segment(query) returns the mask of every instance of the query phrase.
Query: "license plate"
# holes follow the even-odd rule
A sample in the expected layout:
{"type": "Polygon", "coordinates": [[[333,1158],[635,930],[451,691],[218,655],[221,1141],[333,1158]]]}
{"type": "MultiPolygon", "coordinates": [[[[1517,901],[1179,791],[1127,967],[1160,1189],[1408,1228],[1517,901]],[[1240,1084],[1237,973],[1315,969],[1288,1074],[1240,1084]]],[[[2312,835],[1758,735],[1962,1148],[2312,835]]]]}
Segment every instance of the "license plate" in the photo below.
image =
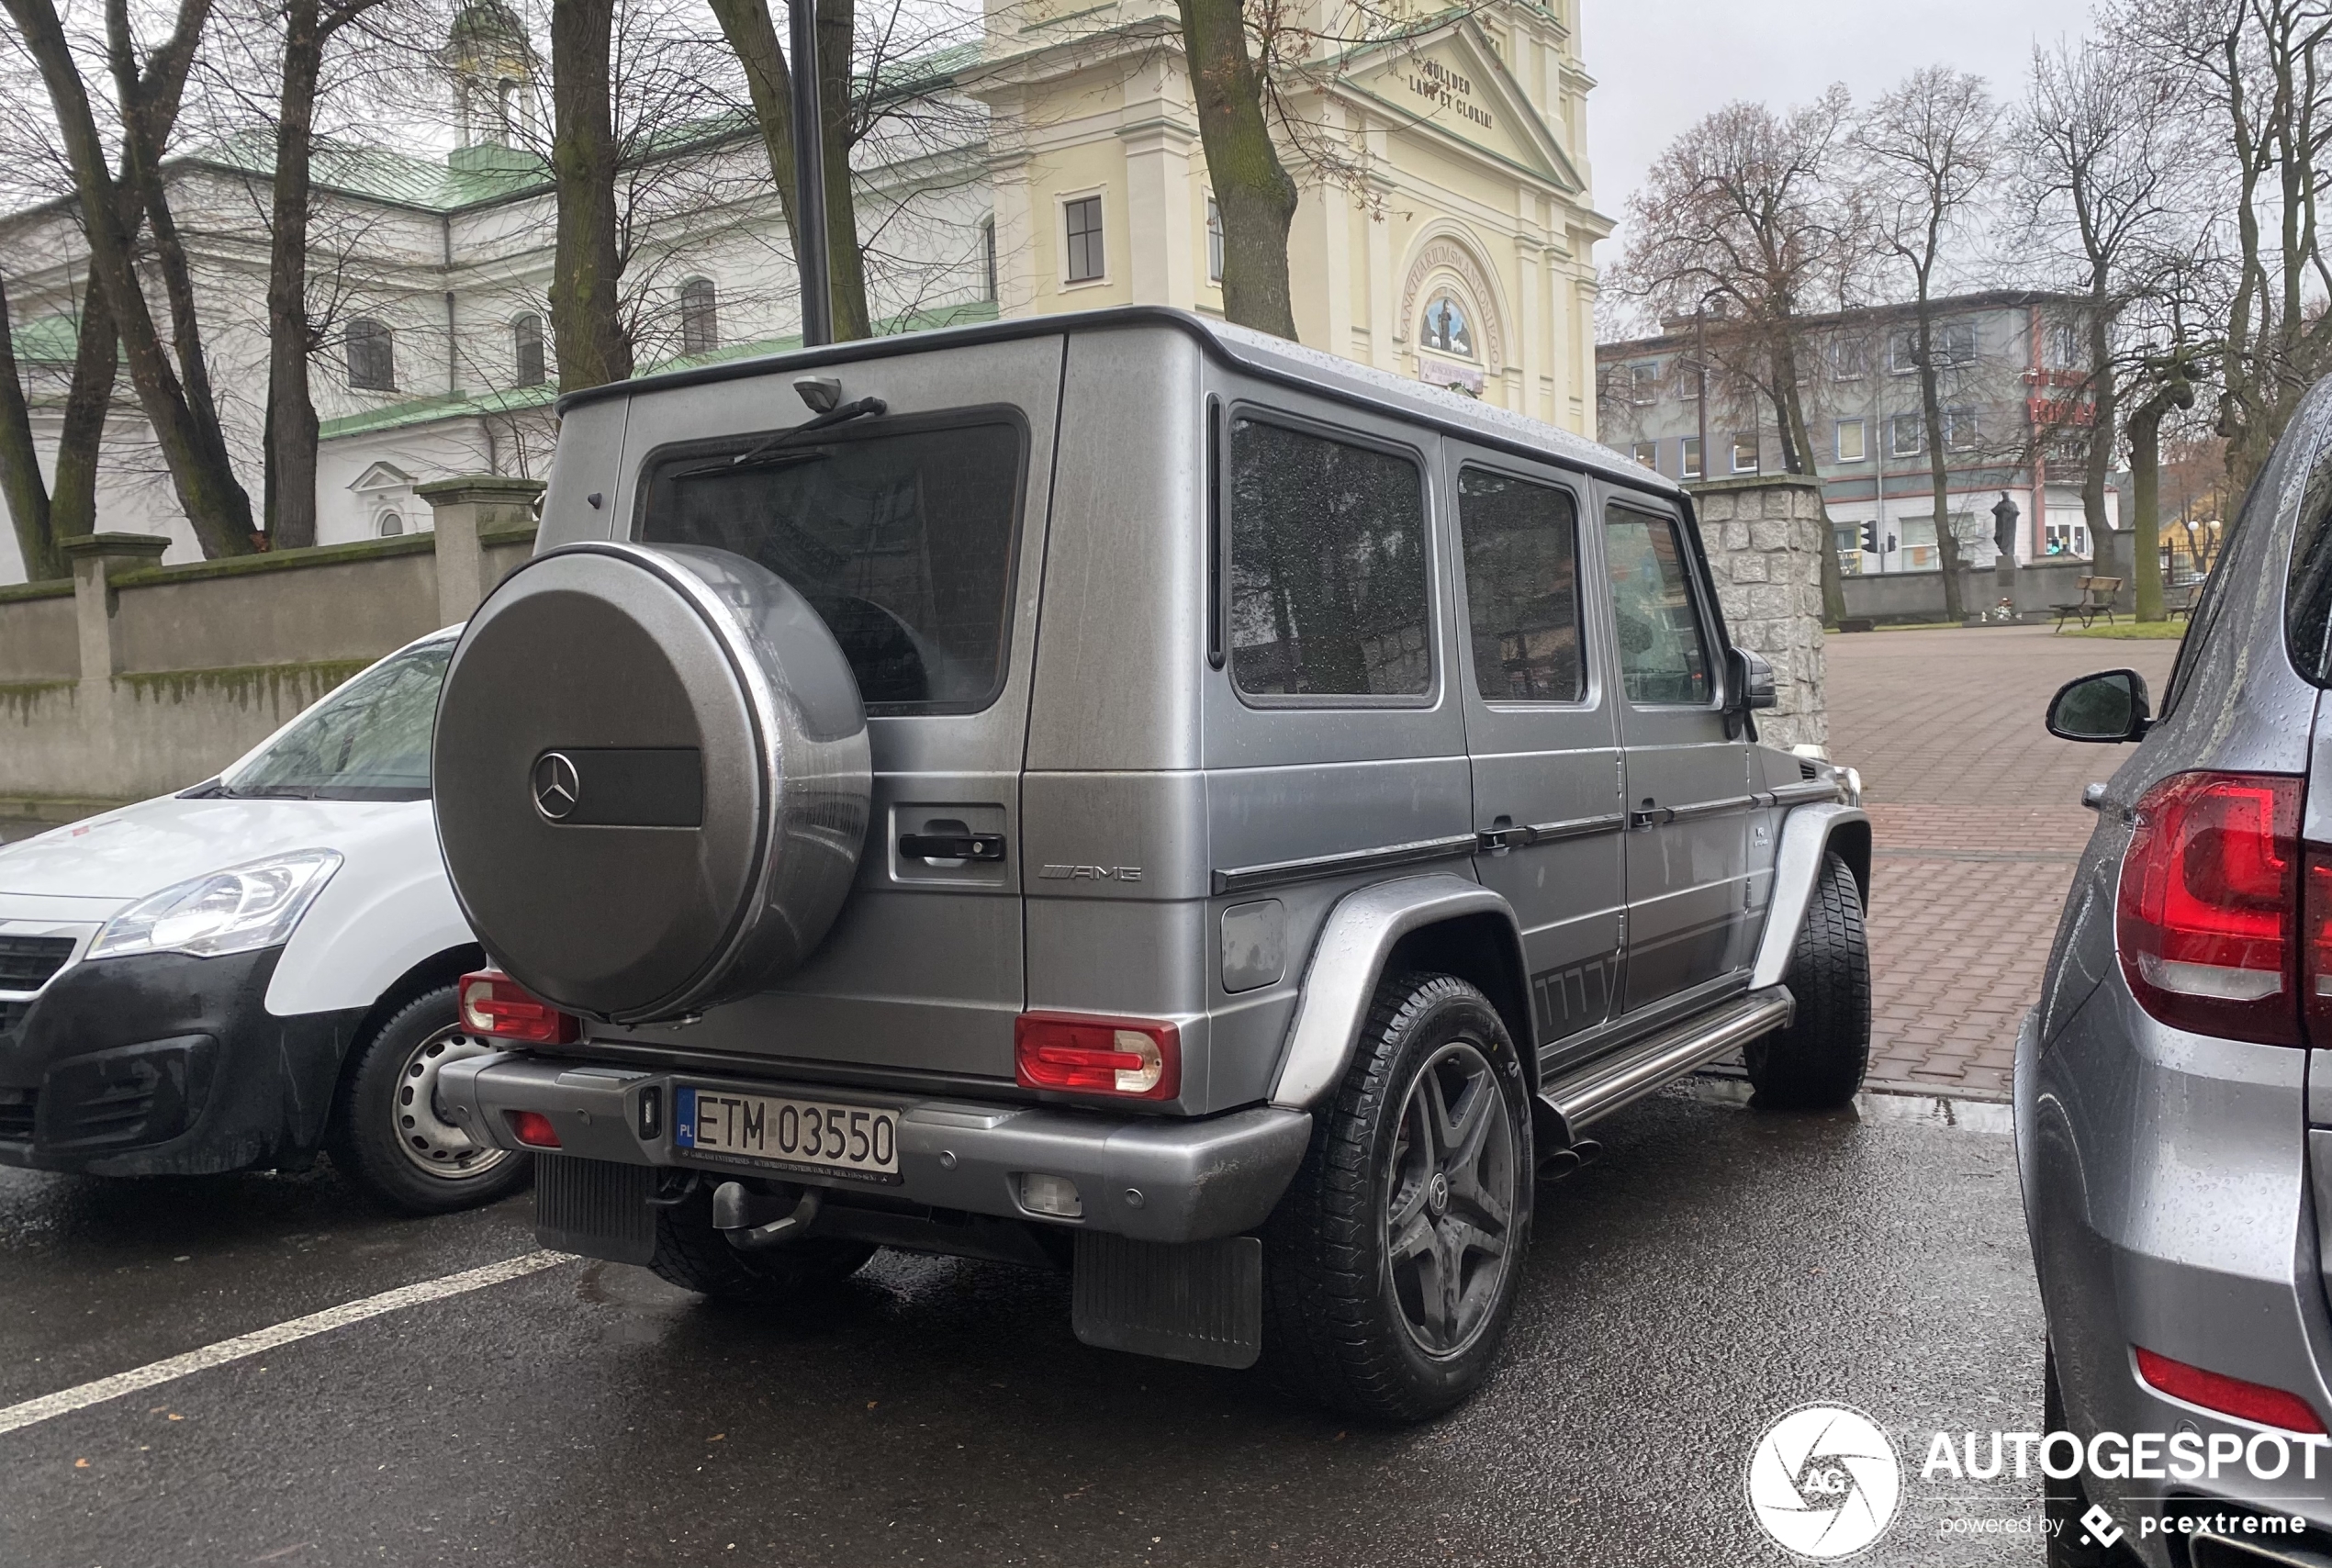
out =
{"type": "Polygon", "coordinates": [[[846,1174],[894,1177],[898,1172],[897,1114],[891,1109],[682,1086],[678,1091],[674,1138],[678,1147],[708,1155],[727,1156],[846,1174]]]}

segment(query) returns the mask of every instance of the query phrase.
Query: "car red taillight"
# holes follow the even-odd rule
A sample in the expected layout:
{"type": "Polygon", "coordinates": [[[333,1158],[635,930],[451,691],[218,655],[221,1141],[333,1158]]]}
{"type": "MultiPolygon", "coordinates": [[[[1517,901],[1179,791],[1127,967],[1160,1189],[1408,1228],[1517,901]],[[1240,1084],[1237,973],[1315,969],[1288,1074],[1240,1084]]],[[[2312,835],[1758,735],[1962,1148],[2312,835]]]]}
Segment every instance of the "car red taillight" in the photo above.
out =
{"type": "Polygon", "coordinates": [[[1180,1084],[1179,1030],[1174,1024],[1156,1021],[1031,1012],[1019,1016],[1015,1026],[1016,1080],[1025,1087],[1097,1093],[1120,1098],[1168,1100],[1178,1094],[1180,1084]]]}
{"type": "Polygon", "coordinates": [[[2301,1044],[2298,922],[2301,893],[2299,825],[2304,780],[2289,776],[2195,772],[2174,775],[2158,782],[2139,800],[2116,902],[2116,942],[2123,971],[2137,1002],[2151,1016],[2177,1027],[2262,1044],[2301,1044]]]}
{"type": "Polygon", "coordinates": [[[2295,1394],[2196,1368],[2138,1347],[2133,1347],[2141,1380],[2158,1391],[2193,1405],[2253,1422],[2303,1433],[2322,1434],[2327,1429],[2312,1406],[2295,1394]]]}
{"type": "Polygon", "coordinates": [[[496,1039],[535,1044],[566,1044],[580,1037],[580,1021],[529,993],[498,969],[464,975],[458,988],[462,1023],[469,1032],[496,1039]]]}
{"type": "Polygon", "coordinates": [[[505,1119],[512,1134],[520,1143],[532,1148],[550,1149],[561,1148],[561,1144],[554,1126],[546,1115],[539,1112],[512,1110],[504,1112],[505,1119]]]}

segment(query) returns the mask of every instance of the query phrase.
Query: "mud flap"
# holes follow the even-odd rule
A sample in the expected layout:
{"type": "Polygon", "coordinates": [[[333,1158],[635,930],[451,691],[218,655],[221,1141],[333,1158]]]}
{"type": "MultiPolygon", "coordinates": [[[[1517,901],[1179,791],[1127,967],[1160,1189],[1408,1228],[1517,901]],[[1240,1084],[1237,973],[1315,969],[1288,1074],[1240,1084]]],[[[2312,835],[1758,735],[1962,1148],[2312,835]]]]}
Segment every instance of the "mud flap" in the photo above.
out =
{"type": "Polygon", "coordinates": [[[539,1153],[535,1158],[535,1233],[542,1247],[612,1261],[645,1265],[655,1254],[656,1213],[651,1203],[658,1172],[652,1167],[539,1153]]]}
{"type": "Polygon", "coordinates": [[[1165,1359],[1237,1369],[1250,1367],[1259,1358],[1261,1334],[1261,1241],[1251,1235],[1176,1245],[1143,1241],[1096,1232],[1080,1231],[1075,1238],[1072,1325],[1077,1338],[1089,1345],[1165,1359]]]}

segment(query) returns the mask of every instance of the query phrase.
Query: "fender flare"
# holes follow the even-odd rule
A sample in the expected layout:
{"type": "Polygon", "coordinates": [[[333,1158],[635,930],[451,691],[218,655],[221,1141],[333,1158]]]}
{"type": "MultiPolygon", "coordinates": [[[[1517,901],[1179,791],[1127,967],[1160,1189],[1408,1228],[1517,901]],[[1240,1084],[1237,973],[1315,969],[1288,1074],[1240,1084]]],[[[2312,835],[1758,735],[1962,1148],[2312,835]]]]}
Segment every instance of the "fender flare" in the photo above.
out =
{"type": "MultiPolygon", "coordinates": [[[[1379,980],[1397,943],[1408,934],[1453,919],[1490,914],[1503,924],[1519,973],[1522,973],[1519,924],[1508,901],[1492,890],[1448,871],[1377,882],[1347,893],[1329,912],[1306,968],[1296,1012],[1268,1101],[1273,1107],[1309,1110],[1343,1077],[1379,980]]],[[[1517,1042],[1528,1052],[1530,1042],[1517,1042]]]]}
{"type": "Polygon", "coordinates": [[[1872,828],[1867,814],[1861,808],[1834,801],[1798,806],[1786,818],[1776,853],[1773,888],[1766,925],[1753,967],[1750,987],[1753,991],[1781,983],[1827,853],[1834,846],[1854,871],[1866,909],[1868,902],[1872,828]]]}

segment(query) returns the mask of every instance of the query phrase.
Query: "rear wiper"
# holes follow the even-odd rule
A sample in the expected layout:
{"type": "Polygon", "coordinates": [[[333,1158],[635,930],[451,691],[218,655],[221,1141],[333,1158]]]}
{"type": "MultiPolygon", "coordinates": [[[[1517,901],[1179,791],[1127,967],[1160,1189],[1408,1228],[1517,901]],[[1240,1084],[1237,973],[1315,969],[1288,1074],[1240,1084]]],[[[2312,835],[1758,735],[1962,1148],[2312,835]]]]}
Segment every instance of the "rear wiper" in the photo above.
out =
{"type": "Polygon", "coordinates": [[[887,411],[887,405],[881,398],[869,396],[837,406],[728,460],[726,467],[732,469],[746,465],[792,444],[805,436],[869,415],[881,415],[887,411]]]}

